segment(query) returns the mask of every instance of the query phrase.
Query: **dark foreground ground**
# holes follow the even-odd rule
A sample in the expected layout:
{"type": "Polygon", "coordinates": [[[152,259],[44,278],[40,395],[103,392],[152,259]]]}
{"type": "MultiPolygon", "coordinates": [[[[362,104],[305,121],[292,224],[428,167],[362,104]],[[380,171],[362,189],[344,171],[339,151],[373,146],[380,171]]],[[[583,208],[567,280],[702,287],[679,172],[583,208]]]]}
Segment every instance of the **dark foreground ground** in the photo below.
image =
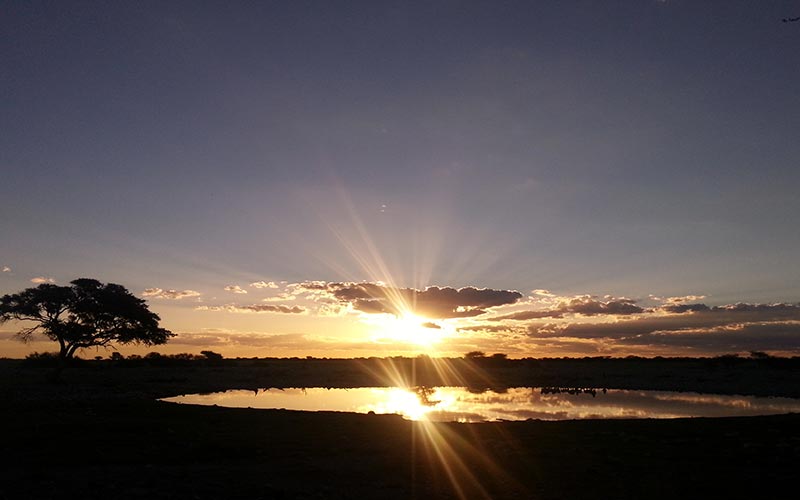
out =
{"type": "MultiPolygon", "coordinates": [[[[60,383],[46,382],[47,368],[0,360],[0,420],[3,430],[0,452],[6,465],[0,468],[0,498],[83,498],[87,499],[166,498],[469,498],[796,498],[800,445],[800,415],[717,419],[542,421],[434,425],[411,422],[392,416],[197,407],[157,402],[156,397],[226,388],[377,385],[383,379],[374,368],[351,361],[274,360],[260,364],[252,362],[115,365],[108,363],[88,363],[65,370],[60,383]]],[[[696,368],[688,377],[677,372],[663,379],[717,385],[718,392],[736,392],[737,372],[789,394],[798,370],[786,366],[776,371],[764,365],[696,368]]],[[[511,385],[520,385],[520,367],[460,366],[490,384],[502,384],[503,368],[511,385]]],[[[580,363],[560,366],[561,380],[595,380],[580,363]]],[[[393,377],[431,377],[424,367],[393,367],[393,377]]],[[[644,385],[669,372],[645,365],[638,368],[644,385]]],[[[601,386],[601,384],[539,383],[549,373],[530,374],[531,382],[523,385],[601,386]]],[[[610,377],[636,370],[630,366],[598,366],[610,377]]]]}

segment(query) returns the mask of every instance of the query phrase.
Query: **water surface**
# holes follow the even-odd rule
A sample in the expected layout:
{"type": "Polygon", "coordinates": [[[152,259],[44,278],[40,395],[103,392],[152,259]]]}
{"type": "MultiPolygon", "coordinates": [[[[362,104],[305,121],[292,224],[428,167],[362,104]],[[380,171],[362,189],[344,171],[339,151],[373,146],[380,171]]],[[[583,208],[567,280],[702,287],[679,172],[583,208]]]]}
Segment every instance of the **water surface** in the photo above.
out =
{"type": "Polygon", "coordinates": [[[498,392],[490,390],[476,393],[461,387],[411,388],[384,387],[340,389],[312,388],[272,389],[254,391],[234,390],[217,393],[188,395],[166,398],[162,401],[179,403],[267,409],[282,409],[312,411],[334,411],[385,414],[398,414],[409,420],[473,422],[534,419],[553,420],[610,418],[659,418],[748,416],[800,412],[800,399],[721,395],[659,391],[611,390],[559,390],[525,387],[512,388],[498,392]]]}

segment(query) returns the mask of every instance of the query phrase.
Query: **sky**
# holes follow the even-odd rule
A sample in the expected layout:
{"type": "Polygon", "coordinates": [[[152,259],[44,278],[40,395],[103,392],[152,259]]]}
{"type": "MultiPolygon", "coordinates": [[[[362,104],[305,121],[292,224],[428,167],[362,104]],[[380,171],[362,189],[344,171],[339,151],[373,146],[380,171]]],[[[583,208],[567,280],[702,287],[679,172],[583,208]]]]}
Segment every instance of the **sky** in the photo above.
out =
{"type": "MultiPolygon", "coordinates": [[[[800,27],[800,1],[472,1],[381,2],[3,2],[0,20],[0,295],[48,282],[64,285],[81,276],[121,284],[143,299],[177,337],[157,350],[163,353],[214,351],[229,356],[321,356],[460,355],[473,350],[528,356],[714,355],[754,350],[800,355],[800,283],[798,215],[800,211],[800,65],[796,64],[800,27]]],[[[55,348],[50,342],[21,343],[13,339],[17,324],[0,325],[0,356],[18,357],[55,348]]],[[[151,351],[120,345],[123,354],[151,351]]]]}

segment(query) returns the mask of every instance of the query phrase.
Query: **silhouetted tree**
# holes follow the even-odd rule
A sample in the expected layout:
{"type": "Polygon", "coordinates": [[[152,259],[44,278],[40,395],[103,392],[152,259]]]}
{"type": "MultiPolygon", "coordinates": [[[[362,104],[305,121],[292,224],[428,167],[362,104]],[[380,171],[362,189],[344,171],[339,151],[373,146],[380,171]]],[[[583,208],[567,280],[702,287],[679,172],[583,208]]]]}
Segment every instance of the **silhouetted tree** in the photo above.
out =
{"type": "Polygon", "coordinates": [[[466,359],[470,359],[485,358],[486,356],[485,352],[481,351],[471,351],[467,353],[466,352],[465,357],[466,359]]]}
{"type": "Polygon", "coordinates": [[[158,325],[160,317],[149,310],[144,300],[135,297],[123,286],[111,283],[105,284],[93,279],[82,278],[72,281],[70,286],[59,286],[51,284],[44,284],[13,294],[6,295],[0,298],[0,325],[13,319],[34,324],[20,330],[16,335],[23,341],[29,341],[36,332],[41,333],[50,339],[58,342],[60,347],[59,358],[62,362],[71,359],[78,349],[96,346],[106,346],[113,343],[125,344],[132,343],[148,345],[164,344],[174,334],[158,325]]]}
{"type": "Polygon", "coordinates": [[[205,356],[206,359],[210,361],[220,361],[223,359],[223,355],[209,350],[204,350],[199,353],[204,356],[205,356]]]}

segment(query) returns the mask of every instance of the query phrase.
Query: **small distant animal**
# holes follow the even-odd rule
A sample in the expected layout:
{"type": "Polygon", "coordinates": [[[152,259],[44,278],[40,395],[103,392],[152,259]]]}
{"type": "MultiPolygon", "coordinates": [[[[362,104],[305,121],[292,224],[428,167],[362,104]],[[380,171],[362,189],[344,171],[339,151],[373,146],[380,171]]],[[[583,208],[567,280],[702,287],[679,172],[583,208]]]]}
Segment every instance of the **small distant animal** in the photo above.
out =
{"type": "Polygon", "coordinates": [[[792,18],[783,18],[782,21],[783,23],[787,23],[800,21],[800,16],[792,18]]]}

